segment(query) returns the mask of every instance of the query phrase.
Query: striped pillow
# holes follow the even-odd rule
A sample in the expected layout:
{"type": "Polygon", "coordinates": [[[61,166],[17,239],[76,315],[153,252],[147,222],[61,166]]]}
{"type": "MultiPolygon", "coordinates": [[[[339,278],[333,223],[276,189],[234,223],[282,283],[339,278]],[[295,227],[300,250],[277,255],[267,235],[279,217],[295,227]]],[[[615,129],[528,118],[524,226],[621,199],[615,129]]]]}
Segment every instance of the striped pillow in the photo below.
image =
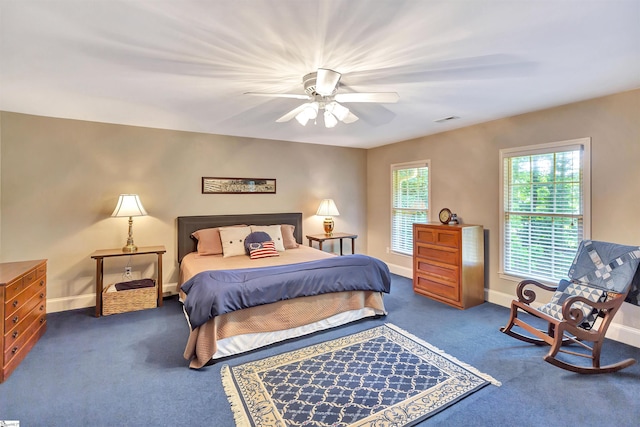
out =
{"type": "Polygon", "coordinates": [[[272,241],[267,241],[259,243],[249,243],[249,253],[251,259],[256,259],[268,257],[279,256],[279,255],[275,247],[275,243],[272,241]]]}

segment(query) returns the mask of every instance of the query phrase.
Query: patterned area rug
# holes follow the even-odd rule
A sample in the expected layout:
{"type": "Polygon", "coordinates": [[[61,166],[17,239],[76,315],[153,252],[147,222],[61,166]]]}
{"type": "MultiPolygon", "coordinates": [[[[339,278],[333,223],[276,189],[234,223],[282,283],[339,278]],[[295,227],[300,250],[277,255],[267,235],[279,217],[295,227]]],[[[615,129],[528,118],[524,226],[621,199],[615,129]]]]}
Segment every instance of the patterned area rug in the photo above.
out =
{"type": "Polygon", "coordinates": [[[341,426],[409,426],[427,418],[491,383],[500,386],[498,381],[391,324],[387,324],[359,333],[234,367],[222,365],[222,381],[233,411],[237,426],[341,426]]]}

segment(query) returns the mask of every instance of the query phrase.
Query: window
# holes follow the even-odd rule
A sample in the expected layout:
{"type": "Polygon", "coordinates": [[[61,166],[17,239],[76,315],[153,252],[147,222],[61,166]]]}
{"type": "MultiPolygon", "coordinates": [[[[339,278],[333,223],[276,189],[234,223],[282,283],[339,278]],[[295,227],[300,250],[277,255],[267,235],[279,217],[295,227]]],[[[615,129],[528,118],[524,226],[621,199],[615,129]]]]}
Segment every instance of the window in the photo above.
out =
{"type": "Polygon", "coordinates": [[[424,161],[392,165],[392,208],[391,251],[412,256],[413,250],[413,223],[427,223],[429,203],[429,161],[424,161]]]}
{"type": "Polygon", "coordinates": [[[590,138],[581,139],[500,151],[502,168],[501,172],[502,236],[501,272],[509,276],[533,278],[554,283],[566,277],[580,241],[590,236],[589,214],[590,210],[590,138]]]}

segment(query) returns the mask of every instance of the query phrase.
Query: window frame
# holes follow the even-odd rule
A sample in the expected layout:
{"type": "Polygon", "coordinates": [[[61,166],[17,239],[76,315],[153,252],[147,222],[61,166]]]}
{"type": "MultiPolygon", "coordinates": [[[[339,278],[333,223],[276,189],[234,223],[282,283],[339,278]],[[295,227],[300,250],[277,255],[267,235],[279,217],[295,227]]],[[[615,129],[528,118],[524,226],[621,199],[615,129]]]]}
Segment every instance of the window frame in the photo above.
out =
{"type": "Polygon", "coordinates": [[[518,282],[526,278],[533,278],[545,284],[556,285],[553,281],[542,277],[526,277],[505,271],[506,222],[504,161],[508,158],[532,155],[556,153],[568,151],[578,148],[582,148],[582,204],[583,208],[582,215],[583,232],[582,239],[589,239],[591,235],[591,137],[575,139],[503,149],[499,150],[499,166],[500,170],[499,177],[500,243],[499,267],[498,274],[500,278],[518,282]]]}
{"type": "MultiPolygon", "coordinates": [[[[426,167],[428,172],[427,183],[427,208],[425,209],[426,213],[427,222],[430,222],[431,212],[430,205],[431,207],[431,171],[430,160],[427,159],[421,160],[399,163],[390,164],[390,223],[389,246],[389,252],[395,255],[410,257],[413,257],[413,243],[412,241],[410,253],[406,253],[393,248],[394,236],[394,229],[393,225],[394,219],[394,201],[395,197],[393,179],[393,175],[396,170],[426,167]]],[[[413,241],[413,235],[411,240],[413,241]]]]}

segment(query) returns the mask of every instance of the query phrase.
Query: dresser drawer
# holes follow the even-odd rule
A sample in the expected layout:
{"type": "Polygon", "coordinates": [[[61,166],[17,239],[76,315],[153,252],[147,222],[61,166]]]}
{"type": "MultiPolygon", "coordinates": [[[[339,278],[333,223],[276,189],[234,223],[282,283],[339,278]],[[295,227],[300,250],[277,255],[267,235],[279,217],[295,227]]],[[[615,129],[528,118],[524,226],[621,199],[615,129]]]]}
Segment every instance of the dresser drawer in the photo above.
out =
{"type": "Polygon", "coordinates": [[[44,297],[46,293],[46,286],[45,279],[44,277],[37,281],[32,282],[29,286],[24,288],[22,292],[10,298],[6,298],[5,307],[5,318],[9,317],[15,313],[19,309],[23,307],[34,295],[39,294],[44,297]]]}
{"type": "Polygon", "coordinates": [[[42,312],[46,312],[46,293],[44,288],[41,293],[37,293],[31,297],[28,301],[10,315],[5,317],[4,322],[4,329],[5,333],[11,333],[15,327],[26,319],[31,311],[38,306],[38,310],[42,312]]]}
{"type": "Polygon", "coordinates": [[[35,282],[41,287],[46,287],[46,265],[39,269],[34,269],[30,271],[17,280],[14,281],[7,285],[5,293],[5,297],[7,301],[14,298],[21,293],[35,282]]]}
{"type": "Polygon", "coordinates": [[[459,276],[459,270],[457,266],[453,265],[449,265],[435,264],[430,260],[420,258],[416,258],[416,263],[415,268],[417,273],[429,276],[435,276],[447,281],[457,284],[459,276]]]}
{"type": "Polygon", "coordinates": [[[44,310],[40,310],[40,306],[36,306],[34,310],[27,314],[23,321],[18,324],[14,329],[6,333],[4,340],[4,347],[3,351],[6,351],[15,346],[20,346],[28,337],[32,335],[34,331],[38,329],[39,326],[46,322],[46,314],[44,310]]]}
{"type": "Polygon", "coordinates": [[[442,280],[438,280],[436,277],[419,274],[414,277],[414,290],[418,292],[422,291],[432,295],[441,297],[451,301],[459,301],[459,297],[460,293],[458,284],[449,282],[442,280]]]}
{"type": "Polygon", "coordinates": [[[448,264],[453,265],[459,265],[459,251],[455,250],[441,248],[429,245],[419,244],[416,244],[414,256],[425,259],[429,260],[448,264]]]}
{"type": "Polygon", "coordinates": [[[46,322],[34,324],[32,328],[29,328],[28,333],[24,338],[4,352],[3,357],[4,372],[5,378],[9,373],[15,369],[33,347],[46,330],[46,322]]]}
{"type": "Polygon", "coordinates": [[[16,329],[5,336],[5,342],[3,350],[5,354],[5,361],[7,361],[17,353],[34,334],[46,321],[46,314],[37,308],[28,315],[28,317],[16,329]]]}
{"type": "Polygon", "coordinates": [[[416,227],[414,237],[417,243],[425,243],[453,248],[460,248],[460,233],[456,230],[446,230],[435,228],[426,228],[416,227]]]}

